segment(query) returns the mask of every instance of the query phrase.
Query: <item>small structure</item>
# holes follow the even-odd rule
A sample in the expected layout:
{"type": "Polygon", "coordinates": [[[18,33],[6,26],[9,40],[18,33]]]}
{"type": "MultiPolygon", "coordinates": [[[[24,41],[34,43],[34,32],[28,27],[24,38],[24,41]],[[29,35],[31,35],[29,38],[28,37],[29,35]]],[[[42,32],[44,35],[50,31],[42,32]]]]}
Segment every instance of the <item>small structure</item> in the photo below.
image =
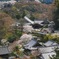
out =
{"type": "Polygon", "coordinates": [[[44,20],[34,20],[34,23],[37,23],[41,25],[43,21],[44,20]]]}
{"type": "Polygon", "coordinates": [[[38,49],[41,54],[41,59],[50,59],[50,57],[53,58],[53,56],[56,56],[56,52],[54,51],[54,47],[42,47],[38,49]]]}
{"type": "Polygon", "coordinates": [[[29,23],[33,24],[35,23],[26,16],[23,18],[29,22],[29,23]]]}
{"type": "Polygon", "coordinates": [[[49,59],[54,57],[52,56],[56,56],[56,53],[54,52],[50,52],[52,53],[48,53],[42,54],[42,59],[49,59]]]}
{"type": "Polygon", "coordinates": [[[56,42],[52,41],[48,41],[45,43],[44,44],[46,47],[51,46],[57,46],[58,44],[56,42]]]}
{"type": "Polygon", "coordinates": [[[10,54],[10,50],[9,52],[8,47],[0,47],[0,55],[10,54]]]}
{"type": "Polygon", "coordinates": [[[11,53],[8,48],[9,47],[0,47],[0,55],[3,59],[4,58],[8,59],[8,55],[11,53]]]}
{"type": "Polygon", "coordinates": [[[44,20],[41,24],[49,24],[49,21],[48,20],[44,20]]]}
{"type": "Polygon", "coordinates": [[[53,31],[49,28],[44,28],[40,30],[42,31],[40,32],[38,33],[40,34],[47,34],[52,32],[53,31]]]}
{"type": "Polygon", "coordinates": [[[51,33],[51,30],[48,28],[44,28],[39,31],[41,32],[37,32],[39,33],[37,34],[44,35],[51,33]]]}
{"type": "Polygon", "coordinates": [[[42,27],[41,23],[42,21],[37,22],[39,21],[33,21],[26,16],[23,18],[28,21],[32,26],[34,29],[38,29],[42,27]]]}
{"type": "Polygon", "coordinates": [[[24,46],[25,49],[33,50],[37,50],[37,47],[41,47],[42,45],[38,42],[36,38],[33,38],[25,45],[24,46]]]}
{"type": "Polygon", "coordinates": [[[43,54],[44,53],[49,53],[54,52],[54,47],[40,47],[38,48],[39,52],[43,54]]]}
{"type": "Polygon", "coordinates": [[[14,0],[0,0],[0,9],[3,8],[4,8],[4,4],[12,4],[13,5],[17,2],[14,0]]]}
{"type": "Polygon", "coordinates": [[[30,51],[31,47],[33,47],[36,43],[37,45],[37,40],[35,39],[31,39],[33,40],[29,40],[31,41],[25,45],[24,44],[25,49],[29,49],[30,51]]]}

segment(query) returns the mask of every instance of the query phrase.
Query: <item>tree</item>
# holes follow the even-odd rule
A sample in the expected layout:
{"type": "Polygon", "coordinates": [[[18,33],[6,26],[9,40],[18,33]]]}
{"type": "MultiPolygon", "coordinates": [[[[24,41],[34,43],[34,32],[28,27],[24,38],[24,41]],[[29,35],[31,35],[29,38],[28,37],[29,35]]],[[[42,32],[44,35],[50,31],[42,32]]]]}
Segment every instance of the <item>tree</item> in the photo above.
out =
{"type": "Polygon", "coordinates": [[[23,32],[23,26],[25,22],[25,20],[21,18],[19,21],[20,25],[21,32],[23,32]]]}
{"type": "Polygon", "coordinates": [[[17,37],[21,37],[22,33],[20,30],[16,30],[15,34],[17,37]]]}
{"type": "Polygon", "coordinates": [[[18,19],[20,19],[20,15],[18,13],[16,16],[16,19],[20,20],[18,19]]]}
{"type": "Polygon", "coordinates": [[[59,0],[55,0],[56,9],[54,13],[54,16],[55,28],[56,29],[58,30],[59,28],[59,0]]]}
{"type": "Polygon", "coordinates": [[[23,10],[22,13],[22,17],[23,19],[25,15],[26,16],[25,10],[23,10]]]}
{"type": "Polygon", "coordinates": [[[33,22],[35,18],[35,17],[31,14],[30,18],[33,22]]]}
{"type": "Polygon", "coordinates": [[[1,39],[4,37],[5,33],[4,21],[2,20],[0,20],[0,45],[1,43],[1,39]]]}

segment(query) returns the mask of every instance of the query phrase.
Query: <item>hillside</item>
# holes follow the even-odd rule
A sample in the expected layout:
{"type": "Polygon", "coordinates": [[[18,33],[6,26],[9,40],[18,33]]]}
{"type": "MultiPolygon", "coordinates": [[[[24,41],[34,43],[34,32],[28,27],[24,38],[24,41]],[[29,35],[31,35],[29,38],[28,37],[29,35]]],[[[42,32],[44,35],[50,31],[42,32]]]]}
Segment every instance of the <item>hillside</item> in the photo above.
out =
{"type": "Polygon", "coordinates": [[[11,27],[9,26],[14,23],[14,20],[7,14],[2,12],[2,14],[0,11],[0,21],[1,19],[4,23],[4,25],[7,29],[11,27]]]}
{"type": "Polygon", "coordinates": [[[21,19],[24,12],[26,16],[27,15],[30,14],[31,15],[32,14],[35,18],[36,19],[41,19],[42,20],[47,19],[52,20],[53,16],[53,12],[55,9],[55,8],[54,4],[45,4],[34,2],[31,2],[27,3],[17,3],[10,8],[6,8],[8,7],[1,9],[5,12],[8,13],[11,17],[16,18],[18,15],[21,19]]]}

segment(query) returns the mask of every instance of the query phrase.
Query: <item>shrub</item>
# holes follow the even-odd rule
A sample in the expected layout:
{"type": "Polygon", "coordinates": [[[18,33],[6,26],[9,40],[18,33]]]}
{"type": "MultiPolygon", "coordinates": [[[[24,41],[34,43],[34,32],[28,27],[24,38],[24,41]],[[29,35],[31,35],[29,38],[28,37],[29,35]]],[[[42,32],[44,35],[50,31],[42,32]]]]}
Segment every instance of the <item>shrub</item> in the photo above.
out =
{"type": "Polygon", "coordinates": [[[14,35],[12,35],[8,37],[8,42],[12,43],[13,42],[16,40],[16,36],[14,35]]]}

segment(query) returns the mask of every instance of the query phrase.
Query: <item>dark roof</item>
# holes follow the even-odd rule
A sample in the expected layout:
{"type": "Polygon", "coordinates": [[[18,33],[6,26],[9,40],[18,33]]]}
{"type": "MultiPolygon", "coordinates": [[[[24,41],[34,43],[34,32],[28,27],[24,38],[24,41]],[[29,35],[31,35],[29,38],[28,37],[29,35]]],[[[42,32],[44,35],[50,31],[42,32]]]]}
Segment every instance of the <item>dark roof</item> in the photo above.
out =
{"type": "Polygon", "coordinates": [[[41,25],[36,23],[37,24],[33,24],[32,26],[34,29],[38,29],[44,27],[42,26],[41,25]]]}
{"type": "Polygon", "coordinates": [[[41,24],[49,24],[49,21],[48,20],[44,20],[41,24]]]}
{"type": "Polygon", "coordinates": [[[0,55],[3,55],[10,54],[10,50],[9,52],[8,47],[0,47],[0,55]]]}

